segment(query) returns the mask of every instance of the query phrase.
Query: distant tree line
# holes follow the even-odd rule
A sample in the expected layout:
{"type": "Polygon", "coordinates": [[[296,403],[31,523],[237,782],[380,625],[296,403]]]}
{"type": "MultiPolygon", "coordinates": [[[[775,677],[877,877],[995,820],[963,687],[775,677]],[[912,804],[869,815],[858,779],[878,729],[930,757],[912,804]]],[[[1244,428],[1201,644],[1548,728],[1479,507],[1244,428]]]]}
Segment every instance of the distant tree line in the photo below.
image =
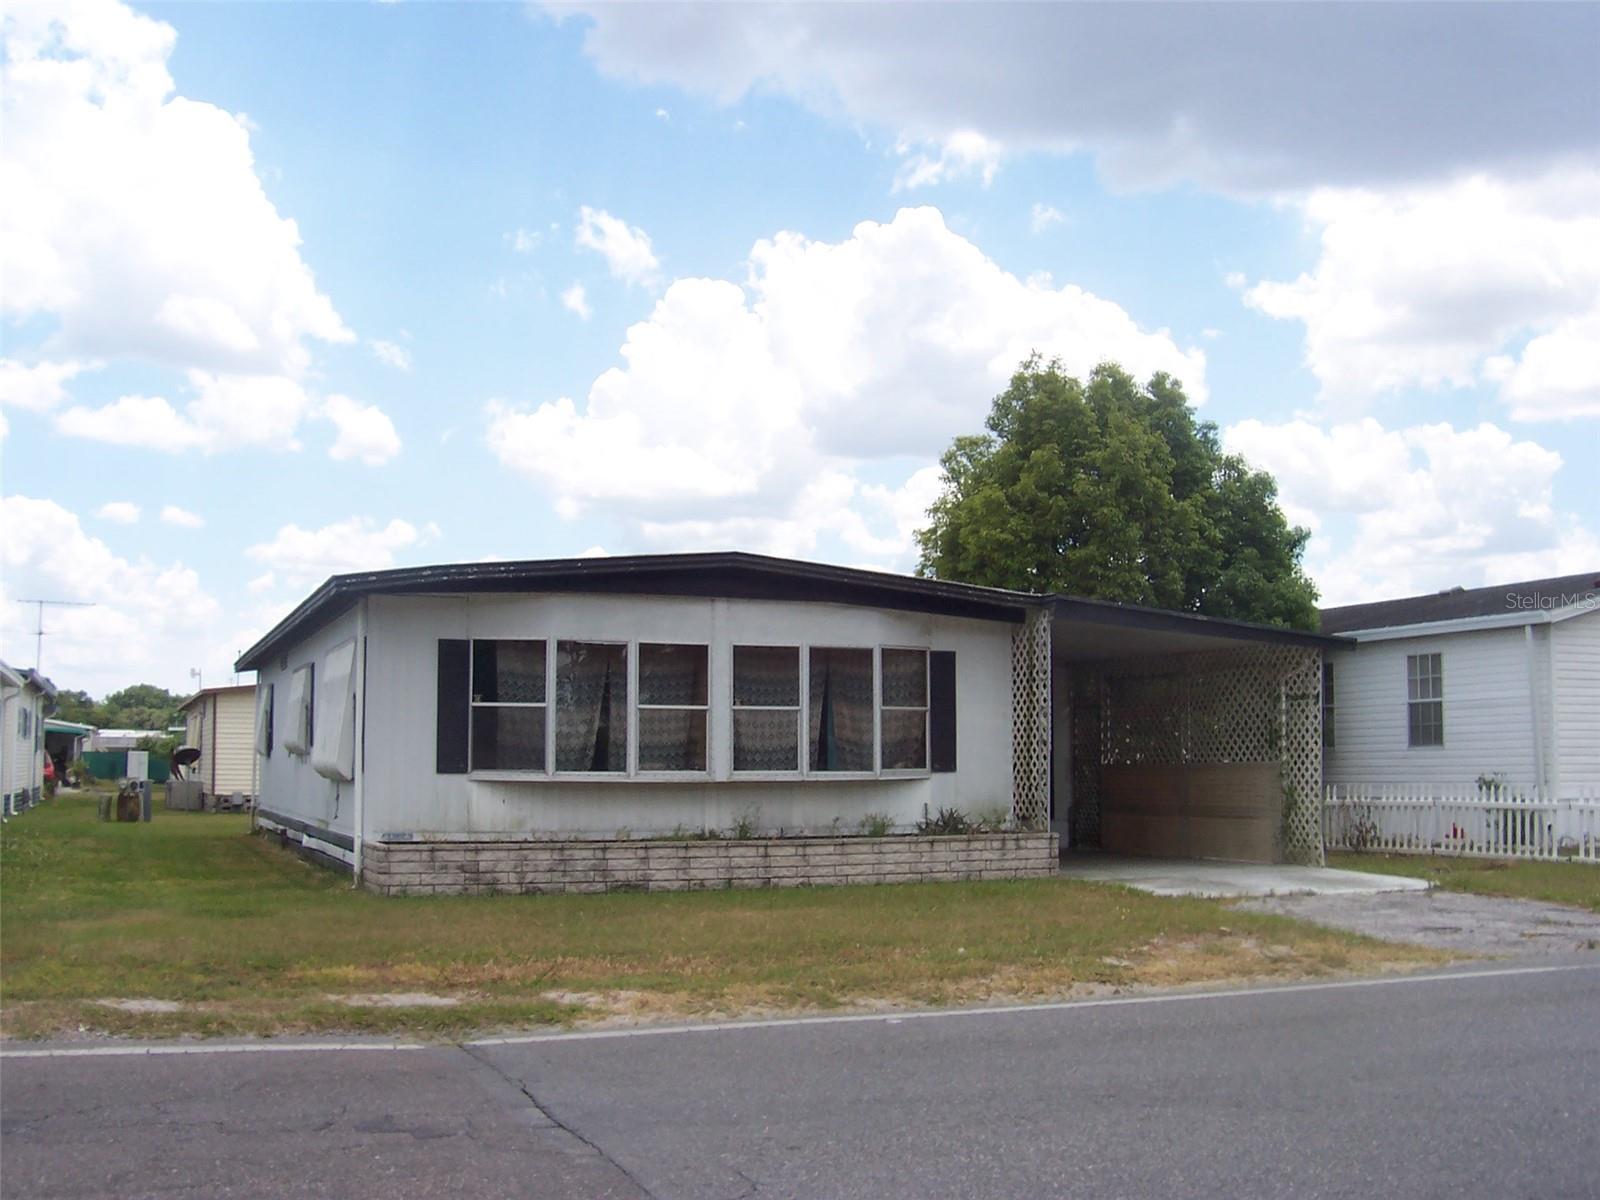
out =
{"type": "Polygon", "coordinates": [[[63,720],[92,725],[96,728],[162,730],[182,722],[178,707],[186,697],[152,685],[139,683],[109,694],[98,702],[83,690],[62,689],[57,695],[55,716],[63,720]]]}

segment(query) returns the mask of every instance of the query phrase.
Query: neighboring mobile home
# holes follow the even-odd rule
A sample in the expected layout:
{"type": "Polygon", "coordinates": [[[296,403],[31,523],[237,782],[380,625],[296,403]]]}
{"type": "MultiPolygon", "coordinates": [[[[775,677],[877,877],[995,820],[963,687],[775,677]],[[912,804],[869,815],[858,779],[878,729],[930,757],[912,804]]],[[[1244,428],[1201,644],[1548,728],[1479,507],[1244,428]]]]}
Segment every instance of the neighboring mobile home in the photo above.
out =
{"type": "Polygon", "coordinates": [[[1600,794],[1600,571],[1328,609],[1322,611],[1322,631],[1349,639],[1346,647],[1329,651],[1325,667],[1324,774],[1328,784],[1418,787],[1463,794],[1503,787],[1516,792],[1536,792],[1558,799],[1600,794]]]}
{"type": "Polygon", "coordinates": [[[44,738],[45,715],[56,694],[55,686],[35,670],[13,668],[0,661],[0,797],[0,815],[11,816],[36,804],[43,798],[44,738]]]}
{"type": "Polygon", "coordinates": [[[256,791],[254,740],[256,686],[252,683],[202,689],[180,705],[179,711],[185,715],[184,744],[200,750],[200,758],[183,773],[190,780],[198,782],[204,797],[211,800],[236,794],[253,799],[256,791]]]}
{"type": "Polygon", "coordinates": [[[745,866],[719,882],[808,882],[884,875],[881,859],[895,858],[909,879],[1053,870],[1056,842],[1145,854],[1320,861],[1320,659],[1333,642],[1318,635],[1126,606],[729,553],[448,565],[333,577],[240,658],[236,669],[257,671],[258,823],[384,890],[708,885],[692,874],[661,880],[651,863],[665,855],[714,853],[684,835],[705,830],[741,833],[715,853],[745,866]],[[906,839],[856,838],[840,850],[838,835],[876,826],[907,832],[945,808],[1007,824],[1009,842],[912,848],[906,839]],[[807,835],[844,857],[826,871],[783,862],[803,848],[749,840],[748,834],[807,835]]]}

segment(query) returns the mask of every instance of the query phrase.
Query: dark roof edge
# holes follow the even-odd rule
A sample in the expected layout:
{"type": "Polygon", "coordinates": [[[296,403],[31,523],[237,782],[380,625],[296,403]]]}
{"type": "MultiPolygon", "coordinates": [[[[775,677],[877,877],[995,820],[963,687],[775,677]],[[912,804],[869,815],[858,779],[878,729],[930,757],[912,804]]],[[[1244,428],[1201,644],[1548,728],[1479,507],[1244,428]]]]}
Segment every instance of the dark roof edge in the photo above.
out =
{"type": "Polygon", "coordinates": [[[786,579],[840,589],[834,602],[868,604],[862,593],[906,600],[908,608],[1011,623],[1023,621],[1028,607],[1040,604],[1045,597],[962,583],[732,551],[679,554],[452,564],[337,575],[327,580],[236,660],[235,670],[253,670],[289,636],[319,628],[346,612],[361,597],[375,594],[448,593],[458,590],[489,592],[518,590],[515,585],[526,584],[526,589],[560,591],[589,579],[597,581],[640,580],[686,574],[743,571],[776,580],[786,579]]]}
{"type": "Polygon", "coordinates": [[[1264,623],[1216,617],[1119,602],[1082,598],[1057,593],[1051,596],[1054,615],[1081,618],[1108,625],[1161,629],[1242,640],[1325,649],[1349,647],[1355,644],[1353,639],[1293,629],[1264,623]]]}

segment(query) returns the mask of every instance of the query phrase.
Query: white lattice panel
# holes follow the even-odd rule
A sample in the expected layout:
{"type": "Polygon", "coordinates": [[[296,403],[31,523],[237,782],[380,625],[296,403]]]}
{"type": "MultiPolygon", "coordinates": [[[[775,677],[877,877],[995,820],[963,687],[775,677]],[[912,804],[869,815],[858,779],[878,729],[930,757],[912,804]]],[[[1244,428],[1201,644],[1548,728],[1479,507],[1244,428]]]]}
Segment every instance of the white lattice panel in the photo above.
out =
{"type": "Polygon", "coordinates": [[[1013,762],[1013,815],[1020,829],[1044,829],[1048,825],[1051,716],[1051,617],[1047,609],[1031,610],[1025,623],[1012,633],[1013,762]]]}

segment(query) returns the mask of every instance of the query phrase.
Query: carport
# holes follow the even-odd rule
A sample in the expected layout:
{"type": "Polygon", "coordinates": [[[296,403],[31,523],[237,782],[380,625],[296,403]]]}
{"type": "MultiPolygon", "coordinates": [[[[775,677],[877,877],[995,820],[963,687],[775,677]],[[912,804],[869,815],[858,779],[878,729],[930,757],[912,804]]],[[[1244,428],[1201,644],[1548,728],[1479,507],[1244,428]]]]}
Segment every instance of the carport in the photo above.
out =
{"type": "Polygon", "coordinates": [[[1064,849],[1172,859],[1212,859],[1240,862],[1322,864],[1324,860],[1319,817],[1322,743],[1321,663],[1324,650],[1342,643],[1334,638],[1268,626],[1057,595],[1017,633],[1018,817],[1046,814],[1064,849]],[[1043,776],[1030,788],[1029,765],[1043,747],[1048,760],[1043,776]]]}

